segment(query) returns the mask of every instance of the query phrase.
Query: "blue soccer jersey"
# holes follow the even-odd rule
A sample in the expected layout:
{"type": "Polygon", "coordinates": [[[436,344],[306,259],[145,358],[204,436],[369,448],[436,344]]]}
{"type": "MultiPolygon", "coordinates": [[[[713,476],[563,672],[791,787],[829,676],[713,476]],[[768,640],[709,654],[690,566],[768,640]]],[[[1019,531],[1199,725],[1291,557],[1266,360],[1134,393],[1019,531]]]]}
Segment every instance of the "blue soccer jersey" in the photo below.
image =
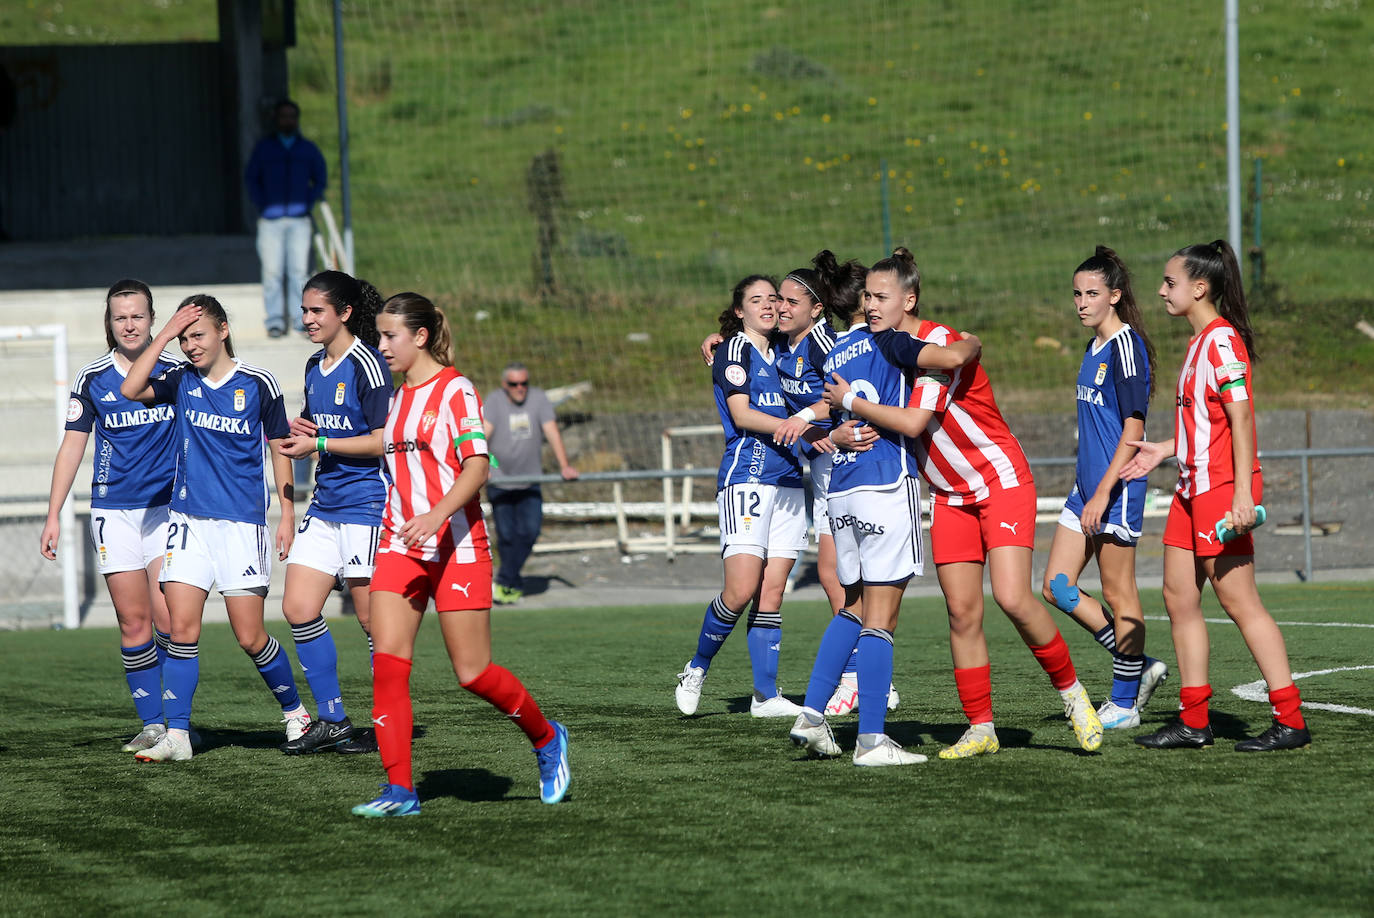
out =
{"type": "Polygon", "coordinates": [[[271,373],[235,360],[234,369],[214,384],[185,362],[150,380],[157,401],[176,405],[179,452],[171,508],[190,515],[264,525],[270,497],[264,465],[268,440],[286,437],[290,433],[281,390],[271,373]]]}
{"type": "MultiPolygon", "coordinates": [[[[835,373],[848,382],[856,398],[863,398],[875,404],[906,406],[911,393],[911,373],[898,367],[887,354],[897,333],[888,331],[875,336],[865,327],[857,327],[839,338],[822,365],[827,380],[835,373]]],[[[906,437],[876,426],[880,436],[871,450],[860,452],[836,451],[833,457],[833,468],[828,494],[833,497],[857,490],[885,490],[898,484],[915,471],[906,437]]],[[[914,349],[917,354],[924,344],[902,333],[908,354],[914,349]]],[[[842,420],[850,419],[846,411],[840,415],[842,420]]]]}
{"type": "MultiPolygon", "coordinates": [[[[114,350],[78,371],[68,405],[66,429],[95,434],[95,452],[91,499],[92,507],[110,509],[142,509],[169,504],[175,470],[175,412],[171,405],[147,405],[124,398],[119,389],[126,375],[115,362],[114,350]]],[[[154,373],[162,373],[178,362],[165,352],[159,358],[154,373]]]]}
{"type": "MultiPolygon", "coordinates": [[[[1099,344],[1095,338],[1088,344],[1077,380],[1077,407],[1078,443],[1075,479],[1076,488],[1084,500],[1091,498],[1108,468],[1121,438],[1125,420],[1134,416],[1144,420],[1147,414],[1150,380],[1150,369],[1143,341],[1128,324],[1124,326],[1106,342],[1099,344]]],[[[1129,484],[1143,494],[1146,481],[1143,477],[1129,484]]],[[[1113,489],[1113,501],[1122,489],[1119,482],[1113,489]]]]}
{"type": "MultiPolygon", "coordinates": [[[[323,368],[324,350],[314,353],[307,362],[305,374],[305,398],[302,416],[317,425],[319,436],[334,438],[358,437],[385,428],[392,391],[391,376],[380,353],[360,339],[356,339],[346,352],[327,369],[323,368]]],[[[380,525],[386,499],[386,482],[382,457],[353,457],[325,453],[319,458],[309,514],[331,521],[376,526],[380,525]]]]}
{"type": "Polygon", "coordinates": [[[790,416],[772,354],[761,354],[748,337],[741,332],[721,345],[713,366],[714,395],[726,441],[726,447],[718,474],[718,491],[732,484],[748,483],[777,485],[783,487],[802,487],[802,473],[796,454],[789,448],[775,444],[771,436],[741,429],[734,423],[727,405],[727,397],[737,393],[747,394],[751,408],[781,419],[790,416]]]}
{"type": "MultiPolygon", "coordinates": [[[[780,334],[774,336],[775,363],[781,383],[784,397],[789,413],[794,413],[820,402],[824,393],[823,362],[835,343],[834,332],[822,321],[815,324],[793,349],[789,343],[786,335],[780,334]]],[[[829,419],[819,417],[815,423],[823,427],[829,427],[829,419]]]]}

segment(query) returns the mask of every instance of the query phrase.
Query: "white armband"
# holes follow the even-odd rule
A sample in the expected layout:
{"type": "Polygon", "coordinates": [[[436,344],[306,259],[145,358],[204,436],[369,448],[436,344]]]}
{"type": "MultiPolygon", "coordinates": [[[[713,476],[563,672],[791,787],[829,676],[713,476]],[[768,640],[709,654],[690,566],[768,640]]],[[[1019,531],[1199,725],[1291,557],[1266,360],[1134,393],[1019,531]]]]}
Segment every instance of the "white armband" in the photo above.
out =
{"type": "Polygon", "coordinates": [[[809,407],[807,407],[793,414],[793,417],[799,418],[808,423],[813,423],[816,419],[816,415],[813,409],[809,407]]]}
{"type": "Polygon", "coordinates": [[[856,395],[852,390],[844,395],[842,399],[842,408],[847,411],[852,411],[853,405],[856,395]]]}

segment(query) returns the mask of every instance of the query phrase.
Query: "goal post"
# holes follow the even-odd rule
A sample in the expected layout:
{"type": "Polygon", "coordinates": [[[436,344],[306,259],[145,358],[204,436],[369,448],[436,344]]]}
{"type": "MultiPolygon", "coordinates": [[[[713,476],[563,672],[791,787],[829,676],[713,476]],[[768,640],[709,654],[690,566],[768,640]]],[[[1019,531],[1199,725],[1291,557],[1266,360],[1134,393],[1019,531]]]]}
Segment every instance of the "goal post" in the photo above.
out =
{"type": "MultiPolygon", "coordinates": [[[[16,342],[47,339],[52,341],[52,391],[54,414],[55,446],[59,445],[64,436],[70,388],[70,381],[66,326],[58,323],[34,326],[0,326],[0,342],[16,342]]],[[[62,609],[62,626],[66,628],[80,627],[80,615],[78,585],[78,554],[82,549],[82,542],[77,533],[72,496],[69,492],[60,511],[61,534],[58,549],[58,562],[61,567],[62,609]]]]}

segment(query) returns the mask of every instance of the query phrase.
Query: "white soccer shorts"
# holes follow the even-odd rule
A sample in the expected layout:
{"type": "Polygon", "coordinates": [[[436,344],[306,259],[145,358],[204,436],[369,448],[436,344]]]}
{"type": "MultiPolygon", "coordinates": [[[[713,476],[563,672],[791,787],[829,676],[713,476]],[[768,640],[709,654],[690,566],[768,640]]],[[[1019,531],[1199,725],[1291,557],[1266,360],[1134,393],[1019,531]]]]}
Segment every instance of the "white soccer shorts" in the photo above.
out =
{"type": "Polygon", "coordinates": [[[806,526],[804,492],[802,488],[787,488],[764,484],[737,484],[728,486],[717,494],[722,559],[739,554],[748,554],[763,558],[797,558],[806,545],[806,526]]]}
{"type": "Polygon", "coordinates": [[[837,573],[841,583],[849,587],[857,583],[880,584],[899,584],[924,573],[923,544],[920,522],[921,493],[919,480],[909,477],[885,491],[855,490],[829,500],[830,523],[837,554],[837,573]]]}
{"type": "Polygon", "coordinates": [[[103,575],[144,569],[164,552],[169,509],[164,505],[145,509],[91,508],[90,534],[97,561],[97,571],[103,575]]]}
{"type": "Polygon", "coordinates": [[[371,579],[374,570],[380,527],[326,520],[307,513],[298,528],[286,564],[299,564],[333,576],[341,576],[346,579],[371,579]]]}
{"type": "Polygon", "coordinates": [[[825,453],[816,456],[810,460],[809,471],[813,488],[812,501],[812,521],[817,544],[822,536],[831,535],[828,508],[828,491],[833,465],[833,454],[825,453]]]}
{"type": "MultiPolygon", "coordinates": [[[[1084,505],[1076,487],[1068,498],[1059,518],[1058,524],[1078,534],[1082,534],[1081,514],[1084,505]]],[[[1112,538],[1121,545],[1132,546],[1137,545],[1141,534],[1137,532],[1132,532],[1128,526],[1121,522],[1112,522],[1105,516],[1102,525],[1101,534],[1112,538]]],[[[1120,515],[1120,500],[1109,506],[1108,516],[1115,512],[1120,515]]]]}
{"type": "Polygon", "coordinates": [[[160,581],[190,584],[208,592],[214,587],[220,592],[266,589],[270,580],[273,545],[267,526],[237,521],[212,519],[170,511],[160,581]]]}

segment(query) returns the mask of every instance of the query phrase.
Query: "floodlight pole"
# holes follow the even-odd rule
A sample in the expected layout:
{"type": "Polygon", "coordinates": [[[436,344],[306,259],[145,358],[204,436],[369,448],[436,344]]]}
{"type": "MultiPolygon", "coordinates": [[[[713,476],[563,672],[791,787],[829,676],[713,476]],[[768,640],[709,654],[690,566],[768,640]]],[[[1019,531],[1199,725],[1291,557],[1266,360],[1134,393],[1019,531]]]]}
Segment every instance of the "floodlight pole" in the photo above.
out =
{"type": "Polygon", "coordinates": [[[1238,26],[1238,0],[1225,0],[1226,63],[1227,149],[1228,201],[1228,239],[1238,259],[1242,250],[1240,133],[1238,26]]]}
{"type": "Polygon", "coordinates": [[[337,114],[340,161],[340,175],[344,255],[346,262],[342,267],[346,273],[354,274],[355,257],[351,213],[351,195],[349,161],[349,139],[347,115],[342,16],[342,0],[333,0],[334,47],[335,55],[337,114]]]}

